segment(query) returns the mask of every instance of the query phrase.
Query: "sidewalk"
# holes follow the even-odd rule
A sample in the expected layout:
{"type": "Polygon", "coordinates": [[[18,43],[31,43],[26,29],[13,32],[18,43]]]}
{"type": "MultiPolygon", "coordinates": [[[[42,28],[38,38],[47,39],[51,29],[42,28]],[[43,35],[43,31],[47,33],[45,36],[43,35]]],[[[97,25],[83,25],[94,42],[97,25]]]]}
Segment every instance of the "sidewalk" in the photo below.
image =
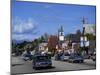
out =
{"type": "Polygon", "coordinates": [[[14,65],[24,64],[24,61],[20,58],[22,57],[18,56],[16,57],[12,57],[11,60],[11,64],[14,65]]]}
{"type": "Polygon", "coordinates": [[[96,62],[91,59],[85,59],[84,62],[84,64],[89,65],[95,65],[96,67],[96,62]]]}

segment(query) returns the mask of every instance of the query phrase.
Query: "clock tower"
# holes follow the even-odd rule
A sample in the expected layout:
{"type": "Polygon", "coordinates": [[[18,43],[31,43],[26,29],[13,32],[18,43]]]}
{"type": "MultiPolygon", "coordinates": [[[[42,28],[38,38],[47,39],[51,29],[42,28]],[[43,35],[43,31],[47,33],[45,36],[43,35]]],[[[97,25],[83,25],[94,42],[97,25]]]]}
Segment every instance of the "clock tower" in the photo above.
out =
{"type": "Polygon", "coordinates": [[[59,30],[58,28],[58,33],[59,43],[61,46],[64,41],[64,35],[63,26],[61,26],[59,30]]]}

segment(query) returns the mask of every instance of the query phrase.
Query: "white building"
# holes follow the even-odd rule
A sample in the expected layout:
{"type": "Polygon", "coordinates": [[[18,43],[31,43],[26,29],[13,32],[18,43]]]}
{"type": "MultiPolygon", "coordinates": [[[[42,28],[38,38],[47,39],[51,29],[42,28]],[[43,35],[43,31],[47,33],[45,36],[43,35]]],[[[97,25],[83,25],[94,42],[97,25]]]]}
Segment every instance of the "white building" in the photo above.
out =
{"type": "Polygon", "coordinates": [[[61,27],[58,31],[59,42],[60,41],[64,41],[64,33],[62,25],[61,27]]]}
{"type": "Polygon", "coordinates": [[[66,49],[67,47],[68,49],[68,45],[69,41],[64,41],[66,42],[62,43],[62,48],[66,49]]]}
{"type": "Polygon", "coordinates": [[[85,30],[85,34],[88,33],[96,35],[95,34],[96,29],[95,31],[96,27],[94,24],[84,24],[85,30]]]}
{"type": "Polygon", "coordinates": [[[48,51],[48,46],[47,48],[48,43],[40,43],[39,46],[39,50],[42,50],[45,51],[43,50],[48,51]]]}

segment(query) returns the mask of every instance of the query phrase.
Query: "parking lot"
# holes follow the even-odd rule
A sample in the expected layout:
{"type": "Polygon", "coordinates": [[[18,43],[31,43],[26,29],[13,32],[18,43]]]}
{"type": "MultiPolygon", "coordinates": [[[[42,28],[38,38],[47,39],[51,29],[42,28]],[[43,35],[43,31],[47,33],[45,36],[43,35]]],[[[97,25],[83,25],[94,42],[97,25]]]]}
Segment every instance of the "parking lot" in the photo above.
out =
{"type": "Polygon", "coordinates": [[[33,73],[48,72],[53,72],[66,71],[81,70],[86,70],[95,69],[96,67],[95,62],[94,62],[90,59],[88,59],[84,60],[84,63],[70,63],[66,61],[55,61],[53,57],[52,60],[52,67],[50,68],[41,68],[37,70],[34,70],[32,67],[32,61],[26,61],[22,60],[20,56],[16,57],[12,57],[11,64],[12,62],[11,69],[11,73],[14,74],[18,74],[29,73],[33,73]]]}

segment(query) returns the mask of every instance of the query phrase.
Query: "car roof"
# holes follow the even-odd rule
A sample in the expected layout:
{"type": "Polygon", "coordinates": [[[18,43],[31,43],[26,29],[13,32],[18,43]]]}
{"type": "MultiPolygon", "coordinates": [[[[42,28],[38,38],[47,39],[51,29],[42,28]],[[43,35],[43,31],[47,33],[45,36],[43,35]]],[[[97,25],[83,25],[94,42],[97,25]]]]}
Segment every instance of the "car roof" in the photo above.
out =
{"type": "Polygon", "coordinates": [[[35,57],[39,56],[43,57],[41,56],[48,56],[46,55],[38,54],[33,56],[35,56],[35,57]]]}

